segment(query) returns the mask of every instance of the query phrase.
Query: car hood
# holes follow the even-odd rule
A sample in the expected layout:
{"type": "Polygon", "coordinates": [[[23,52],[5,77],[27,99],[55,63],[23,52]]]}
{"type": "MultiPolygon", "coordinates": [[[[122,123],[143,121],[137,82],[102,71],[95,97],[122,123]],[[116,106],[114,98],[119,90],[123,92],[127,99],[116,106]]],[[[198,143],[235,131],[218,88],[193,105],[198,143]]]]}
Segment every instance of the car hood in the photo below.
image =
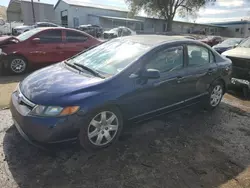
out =
{"type": "Polygon", "coordinates": [[[13,39],[19,41],[16,37],[10,36],[3,36],[1,37],[0,38],[0,45],[10,44],[8,43],[13,40],[13,39]]]}
{"type": "Polygon", "coordinates": [[[87,92],[87,88],[94,86],[98,83],[103,82],[104,79],[97,77],[93,77],[92,75],[84,74],[80,74],[69,68],[68,69],[64,63],[60,63],[53,65],[34,72],[23,80],[20,84],[20,89],[24,96],[31,101],[36,104],[47,105],[59,105],[63,103],[64,105],[68,103],[70,104],[74,104],[75,100],[74,96],[87,92]]]}
{"type": "Polygon", "coordinates": [[[250,59],[250,48],[244,48],[238,47],[227,51],[223,53],[222,54],[222,55],[227,56],[242,58],[250,59]]]}
{"type": "Polygon", "coordinates": [[[232,45],[228,45],[222,44],[218,44],[212,47],[215,48],[232,48],[234,46],[232,45]]]}

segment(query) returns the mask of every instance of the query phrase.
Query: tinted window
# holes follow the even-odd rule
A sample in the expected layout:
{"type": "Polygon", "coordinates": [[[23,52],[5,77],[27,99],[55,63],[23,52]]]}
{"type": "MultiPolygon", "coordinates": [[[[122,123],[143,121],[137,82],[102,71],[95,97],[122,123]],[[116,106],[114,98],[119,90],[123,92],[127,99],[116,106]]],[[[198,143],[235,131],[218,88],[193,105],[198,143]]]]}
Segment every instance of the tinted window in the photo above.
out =
{"type": "Polygon", "coordinates": [[[155,54],[146,66],[146,69],[156,69],[160,71],[161,72],[169,72],[182,69],[183,67],[183,48],[182,46],[178,46],[178,47],[169,48],[158,52],[155,54]]]}
{"type": "Polygon", "coordinates": [[[60,30],[50,30],[42,32],[39,36],[38,34],[38,38],[40,38],[41,43],[57,43],[62,42],[62,31],[60,30]]]}
{"type": "Polygon", "coordinates": [[[122,31],[123,31],[122,36],[127,36],[131,35],[131,31],[126,28],[123,28],[122,31]]]}
{"type": "Polygon", "coordinates": [[[37,24],[37,27],[48,27],[48,24],[46,23],[41,23],[37,24]]]}
{"type": "Polygon", "coordinates": [[[193,45],[188,45],[187,47],[188,51],[189,65],[190,66],[200,66],[206,64],[210,62],[209,51],[207,48],[199,46],[193,45]]]}
{"type": "Polygon", "coordinates": [[[70,31],[66,31],[66,41],[69,42],[83,42],[87,40],[87,36],[86,36],[83,34],[79,32],[70,31]]]}

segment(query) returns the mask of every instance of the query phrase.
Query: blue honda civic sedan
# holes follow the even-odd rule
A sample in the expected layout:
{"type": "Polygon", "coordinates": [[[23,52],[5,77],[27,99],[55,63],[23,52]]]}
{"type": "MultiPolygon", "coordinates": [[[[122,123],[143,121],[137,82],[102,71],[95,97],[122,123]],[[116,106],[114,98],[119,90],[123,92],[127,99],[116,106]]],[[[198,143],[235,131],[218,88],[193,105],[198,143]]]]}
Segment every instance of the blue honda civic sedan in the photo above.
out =
{"type": "Polygon", "coordinates": [[[147,36],[143,35],[138,35],[114,39],[92,48],[60,63],[44,68],[33,73],[22,81],[12,95],[10,107],[15,126],[23,137],[30,142],[43,143],[52,143],[61,142],[77,138],[83,147],[89,149],[99,149],[107,146],[115,142],[121,133],[125,121],[130,120],[137,121],[182,108],[201,102],[209,109],[213,109],[218,106],[229,84],[231,75],[231,61],[221,55],[205,44],[193,40],[177,37],[154,35],[147,36]]]}

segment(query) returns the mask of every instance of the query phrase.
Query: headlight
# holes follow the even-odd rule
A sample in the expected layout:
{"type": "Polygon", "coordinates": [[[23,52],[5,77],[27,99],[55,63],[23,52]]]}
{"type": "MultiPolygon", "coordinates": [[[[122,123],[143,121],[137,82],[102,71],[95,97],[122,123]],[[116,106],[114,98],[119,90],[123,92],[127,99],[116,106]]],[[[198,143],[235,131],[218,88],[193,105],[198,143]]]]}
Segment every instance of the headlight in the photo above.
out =
{"type": "Polygon", "coordinates": [[[79,110],[79,106],[60,107],[58,106],[48,106],[36,105],[31,112],[31,114],[39,116],[64,116],[73,114],[79,110]]]}

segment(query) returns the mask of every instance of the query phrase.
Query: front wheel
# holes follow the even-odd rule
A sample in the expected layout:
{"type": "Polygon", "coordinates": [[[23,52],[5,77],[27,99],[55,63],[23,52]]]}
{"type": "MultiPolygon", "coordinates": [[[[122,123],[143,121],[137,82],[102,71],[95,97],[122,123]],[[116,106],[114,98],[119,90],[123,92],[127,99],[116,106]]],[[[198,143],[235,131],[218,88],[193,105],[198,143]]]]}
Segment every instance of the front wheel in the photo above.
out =
{"type": "Polygon", "coordinates": [[[25,73],[26,69],[27,71],[27,66],[28,64],[26,59],[20,56],[13,56],[9,58],[9,66],[8,64],[10,72],[16,74],[21,74],[25,73]]]}
{"type": "Polygon", "coordinates": [[[220,103],[224,94],[224,86],[221,82],[217,82],[213,84],[210,89],[209,95],[205,102],[206,103],[205,106],[207,109],[215,109],[220,103]]]}
{"type": "Polygon", "coordinates": [[[115,142],[119,136],[122,130],[123,126],[123,122],[121,114],[117,108],[112,107],[110,108],[103,108],[92,113],[89,117],[86,122],[87,122],[81,129],[79,134],[79,138],[81,146],[87,150],[93,151],[94,150],[100,149],[108,146],[115,142]]]}

